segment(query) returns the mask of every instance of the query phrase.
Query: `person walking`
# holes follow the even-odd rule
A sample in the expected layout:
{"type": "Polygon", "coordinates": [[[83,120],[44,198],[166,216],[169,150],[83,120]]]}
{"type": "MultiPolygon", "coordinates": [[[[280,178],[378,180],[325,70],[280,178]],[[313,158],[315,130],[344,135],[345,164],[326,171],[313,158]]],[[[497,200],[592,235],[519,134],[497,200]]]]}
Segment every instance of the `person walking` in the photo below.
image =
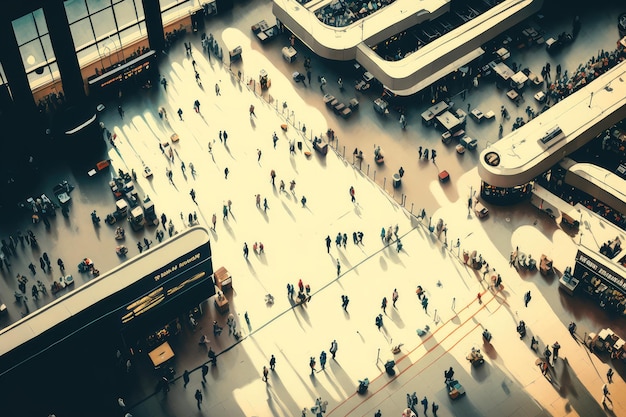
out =
{"type": "Polygon", "coordinates": [[[355,201],[355,190],[353,186],[351,186],[349,190],[349,191],[351,198],[351,202],[354,203],[355,201]]]}
{"type": "Polygon", "coordinates": [[[192,188],[190,191],[190,195],[192,199],[192,200],[197,206],[196,198],[196,194],[194,189],[192,188]]]}
{"type": "Polygon", "coordinates": [[[216,213],[213,213],[212,218],[212,226],[213,224],[212,228],[215,232],[216,228],[216,213]]]}
{"type": "Polygon", "coordinates": [[[316,361],[314,357],[310,357],[310,360],[309,365],[311,369],[311,375],[313,375],[315,371],[316,361]]]}
{"type": "Polygon", "coordinates": [[[609,367],[606,374],[608,383],[612,383],[613,382],[612,379],[614,372],[612,368],[610,367],[609,367]]]}
{"type": "Polygon", "coordinates": [[[258,154],[257,162],[261,162],[260,161],[262,155],[262,151],[259,149],[257,149],[257,156],[258,154]]]}
{"type": "Polygon", "coordinates": [[[527,307],[529,302],[530,302],[531,298],[531,292],[529,289],[529,291],[525,293],[524,298],[525,307],[527,307]]]}
{"type": "MultiPolygon", "coordinates": [[[[338,349],[338,345],[336,341],[337,340],[333,340],[329,349],[330,354],[331,352],[332,358],[333,359],[335,359],[336,353],[338,349]]],[[[347,299],[347,296],[346,297],[347,299]]]]}
{"type": "Polygon", "coordinates": [[[253,104],[251,104],[249,108],[250,117],[253,118],[251,117],[256,117],[255,112],[255,108],[253,104]]]}
{"type": "Polygon", "coordinates": [[[386,297],[383,297],[381,305],[381,308],[386,315],[387,299],[386,297]]]}
{"type": "Polygon", "coordinates": [[[177,113],[179,116],[179,120],[182,121],[183,121],[183,116],[182,118],[183,112],[183,111],[180,107],[177,111],[177,113]]]}
{"type": "Polygon", "coordinates": [[[197,389],[194,396],[197,402],[197,406],[200,411],[202,400],[203,400],[203,396],[200,390],[198,389],[197,389]]]}
{"type": "Polygon", "coordinates": [[[482,298],[481,300],[482,295],[479,291],[477,294],[477,299],[480,305],[481,303],[482,305],[482,298]]]}
{"type": "Polygon", "coordinates": [[[220,91],[220,87],[218,83],[216,83],[215,86],[215,92],[216,96],[220,96],[221,95],[220,91]]]}
{"type": "Polygon", "coordinates": [[[549,346],[546,346],[546,347],[543,353],[545,360],[549,365],[550,362],[550,358],[552,354],[552,353],[550,350],[549,346]]]}
{"type": "Polygon", "coordinates": [[[244,242],[243,251],[244,256],[247,260],[248,259],[248,255],[249,251],[248,247],[247,242],[244,242]]]}
{"type": "Polygon", "coordinates": [[[183,379],[184,383],[183,387],[186,388],[186,387],[190,381],[190,377],[189,376],[190,374],[188,370],[185,370],[183,374],[183,379]]]}
{"type": "Polygon", "coordinates": [[[225,177],[226,180],[228,177],[229,171],[228,167],[225,167],[224,171],[225,177]]]}
{"type": "Polygon", "coordinates": [[[330,251],[331,241],[332,241],[329,235],[328,234],[325,240],[327,249],[327,253],[331,252],[330,251]]]}
{"type": "Polygon", "coordinates": [[[375,324],[377,327],[379,331],[382,326],[383,326],[383,316],[384,315],[380,314],[375,318],[375,324]]]}
{"type": "Polygon", "coordinates": [[[118,401],[118,404],[122,409],[124,411],[126,410],[126,406],[125,402],[123,398],[119,397],[117,401],[118,401]]]}
{"type": "Polygon", "coordinates": [[[341,272],[341,265],[339,260],[338,257],[336,261],[337,271],[337,276],[339,276],[341,272]]]}
{"type": "Polygon", "coordinates": [[[421,404],[423,405],[423,410],[424,414],[426,414],[428,409],[428,401],[426,396],[421,400],[421,404]]]}
{"type": "Polygon", "coordinates": [[[268,375],[269,371],[267,367],[265,366],[263,366],[262,374],[263,374],[262,380],[267,383],[268,381],[268,375]]]}
{"type": "Polygon", "coordinates": [[[301,203],[303,208],[307,206],[306,205],[307,200],[305,196],[303,195],[301,199],[301,203]]]}
{"type": "Polygon", "coordinates": [[[347,295],[342,295],[342,307],[347,313],[347,307],[349,303],[349,299],[347,295]]]}
{"type": "Polygon", "coordinates": [[[325,351],[322,351],[320,355],[320,365],[322,370],[325,370],[325,366],[327,359],[327,355],[325,351]]]}
{"type": "Polygon", "coordinates": [[[426,314],[428,314],[427,311],[428,303],[428,299],[425,295],[422,299],[421,303],[424,310],[426,314]]]}
{"type": "MultiPolygon", "coordinates": [[[[269,362],[270,368],[273,371],[275,371],[275,367],[276,361],[275,356],[272,354],[269,362]]],[[[290,290],[293,291],[293,290],[294,289],[290,290]]]]}
{"type": "Polygon", "coordinates": [[[437,417],[437,413],[439,406],[435,403],[433,401],[431,408],[432,408],[432,412],[434,417],[437,417]]]}
{"type": "Polygon", "coordinates": [[[602,405],[605,407],[607,399],[612,405],[612,401],[609,396],[610,396],[610,392],[608,388],[607,384],[603,384],[602,391],[603,396],[602,399],[602,405]]]}
{"type": "Polygon", "coordinates": [[[271,183],[273,187],[275,185],[275,181],[276,173],[274,169],[273,169],[270,171],[271,183]]]}
{"type": "Polygon", "coordinates": [[[552,346],[553,352],[553,363],[557,363],[555,362],[557,361],[560,348],[561,347],[557,340],[552,346]]]}
{"type": "Polygon", "coordinates": [[[125,111],[124,113],[124,111],[121,105],[119,105],[118,108],[118,112],[121,118],[123,119],[125,111]]]}
{"type": "Polygon", "coordinates": [[[202,381],[204,385],[205,382],[206,384],[206,377],[208,373],[209,369],[207,365],[205,364],[203,364],[201,368],[202,381]]]}
{"type": "Polygon", "coordinates": [[[383,242],[384,244],[386,234],[384,226],[381,230],[381,234],[380,235],[381,239],[383,242]]]}
{"type": "Polygon", "coordinates": [[[256,206],[259,210],[260,208],[261,198],[260,194],[256,194],[255,196],[255,200],[256,206]]]}
{"type": "Polygon", "coordinates": [[[392,304],[395,309],[396,307],[396,303],[399,297],[399,295],[396,288],[395,287],[392,293],[392,304]]]}
{"type": "Polygon", "coordinates": [[[266,198],[264,198],[263,205],[264,212],[266,212],[269,208],[268,203],[266,198]]]}

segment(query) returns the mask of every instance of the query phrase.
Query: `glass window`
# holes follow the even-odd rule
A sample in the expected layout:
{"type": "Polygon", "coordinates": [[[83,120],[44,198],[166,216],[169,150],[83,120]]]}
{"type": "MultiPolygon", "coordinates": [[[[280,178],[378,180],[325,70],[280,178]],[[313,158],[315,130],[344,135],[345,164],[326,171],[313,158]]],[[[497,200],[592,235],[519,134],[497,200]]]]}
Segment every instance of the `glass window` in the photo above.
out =
{"type": "Polygon", "coordinates": [[[29,83],[32,90],[43,85],[48,84],[60,79],[60,77],[57,64],[55,63],[42,67],[42,71],[32,72],[28,74],[29,83]],[[41,74],[37,73],[41,72],[41,74]]]}
{"type": "Polygon", "coordinates": [[[86,0],[87,5],[89,13],[93,14],[111,5],[111,0],[86,0]]]}
{"type": "Polygon", "coordinates": [[[133,23],[137,22],[137,17],[133,0],[124,0],[118,2],[113,6],[118,27],[121,29],[126,27],[133,23]]]}
{"type": "Polygon", "coordinates": [[[55,59],[55,55],[51,42],[50,35],[46,34],[40,38],[46,60],[49,62],[55,59]]]}
{"type": "Polygon", "coordinates": [[[145,21],[140,23],[132,26],[120,32],[121,42],[123,46],[129,45],[131,43],[143,37],[148,36],[145,27],[145,21]]]}
{"type": "Polygon", "coordinates": [[[110,8],[101,11],[91,16],[91,19],[95,34],[96,39],[101,39],[114,33],[117,32],[113,15],[113,10],[110,8]]]}
{"type": "Polygon", "coordinates": [[[64,3],[67,17],[70,24],[74,23],[74,22],[87,16],[88,14],[85,2],[85,0],[65,0],[64,3]]]}
{"type": "Polygon", "coordinates": [[[32,14],[28,14],[17,19],[12,22],[14,31],[17,41],[18,45],[22,45],[36,38],[37,38],[37,32],[32,14]]]}
{"type": "Polygon", "coordinates": [[[43,9],[38,9],[32,13],[39,35],[43,35],[48,33],[47,25],[43,11],[43,9]]]}
{"type": "Polygon", "coordinates": [[[26,72],[30,72],[46,63],[46,61],[40,41],[36,39],[19,47],[20,51],[26,72]]]}
{"type": "Polygon", "coordinates": [[[166,25],[170,23],[175,20],[183,18],[188,16],[192,3],[186,0],[179,0],[178,5],[169,10],[163,12],[162,17],[163,25],[166,25]]]}
{"type": "Polygon", "coordinates": [[[160,5],[161,11],[163,11],[175,6],[180,3],[187,1],[185,0],[160,0],[160,5]]]}
{"type": "Polygon", "coordinates": [[[6,80],[2,64],[0,62],[0,85],[4,85],[6,82],[6,80]]]}
{"type": "Polygon", "coordinates": [[[94,41],[94,36],[90,22],[90,21],[87,17],[86,19],[80,20],[71,24],[70,29],[72,36],[76,49],[81,49],[94,41]]]}
{"type": "MultiPolygon", "coordinates": [[[[92,45],[84,49],[83,49],[77,53],[78,60],[80,66],[86,65],[99,59],[98,51],[96,45],[92,45]]],[[[102,64],[100,69],[105,68],[110,65],[104,63],[102,60],[102,64]]]]}
{"type": "Polygon", "coordinates": [[[100,55],[100,59],[104,62],[105,69],[119,62],[123,59],[120,49],[120,46],[116,35],[115,37],[111,37],[107,38],[97,44],[98,50],[100,55]]]}

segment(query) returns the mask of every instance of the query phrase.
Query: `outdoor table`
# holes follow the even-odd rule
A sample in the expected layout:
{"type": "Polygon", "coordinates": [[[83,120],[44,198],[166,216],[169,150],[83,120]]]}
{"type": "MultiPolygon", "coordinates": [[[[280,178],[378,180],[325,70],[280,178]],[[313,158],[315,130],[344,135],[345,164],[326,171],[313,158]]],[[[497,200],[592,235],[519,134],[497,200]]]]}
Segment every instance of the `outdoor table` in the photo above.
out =
{"type": "Polygon", "coordinates": [[[527,80],[528,82],[528,77],[521,71],[520,71],[511,76],[511,87],[516,89],[517,90],[523,90],[526,85],[527,80]]]}
{"type": "Polygon", "coordinates": [[[427,125],[431,125],[434,119],[443,112],[447,111],[449,107],[448,104],[442,101],[430,107],[424,112],[422,114],[422,122],[427,125]]]}
{"type": "Polygon", "coordinates": [[[498,75],[498,76],[502,78],[502,80],[507,81],[514,75],[514,73],[511,68],[507,66],[507,65],[501,62],[496,64],[492,61],[489,65],[498,75]]]}
{"type": "Polygon", "coordinates": [[[294,48],[290,46],[288,48],[287,46],[282,48],[282,55],[285,60],[290,63],[294,61],[297,57],[297,52],[294,48]]]}
{"type": "Polygon", "coordinates": [[[453,132],[459,128],[461,124],[458,118],[456,118],[450,111],[447,111],[436,117],[438,123],[446,130],[444,131],[453,132]]]}
{"type": "Polygon", "coordinates": [[[484,114],[478,109],[473,109],[471,112],[472,117],[478,122],[480,123],[482,120],[484,116],[484,114]]]}
{"type": "Polygon", "coordinates": [[[519,96],[519,94],[514,89],[507,92],[507,96],[513,101],[517,100],[519,96]]]}
{"type": "Polygon", "coordinates": [[[538,91],[534,96],[535,100],[540,103],[544,102],[546,98],[546,94],[542,91],[538,91]]]}

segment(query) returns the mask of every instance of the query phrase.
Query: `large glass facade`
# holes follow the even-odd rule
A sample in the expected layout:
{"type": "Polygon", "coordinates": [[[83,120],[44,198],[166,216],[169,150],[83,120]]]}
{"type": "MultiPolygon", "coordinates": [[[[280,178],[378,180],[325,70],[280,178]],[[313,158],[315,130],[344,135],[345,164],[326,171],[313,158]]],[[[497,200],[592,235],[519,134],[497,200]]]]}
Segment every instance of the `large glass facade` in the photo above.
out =
{"type": "MultiPolygon", "coordinates": [[[[142,5],[142,0],[64,0],[64,5],[80,67],[99,62],[102,70],[128,58],[124,48],[139,40],[147,37],[144,11],[142,5]]],[[[60,80],[55,54],[53,50],[43,9],[39,9],[12,21],[13,27],[30,85],[32,90],[60,80]]],[[[200,8],[200,0],[158,0],[164,25],[189,16],[192,8],[200,8]]],[[[4,75],[0,74],[0,85],[4,84],[4,75]]]]}
{"type": "Polygon", "coordinates": [[[69,0],[64,3],[80,66],[84,66],[99,60],[102,69],[109,67],[125,59],[123,48],[143,37],[147,36],[145,27],[144,16],[141,0],[69,0]]]}
{"type": "Polygon", "coordinates": [[[51,43],[46,20],[42,9],[38,9],[13,21],[12,24],[28,79],[30,84],[31,90],[43,85],[51,83],[59,79],[59,74],[54,52],[51,43]]]}

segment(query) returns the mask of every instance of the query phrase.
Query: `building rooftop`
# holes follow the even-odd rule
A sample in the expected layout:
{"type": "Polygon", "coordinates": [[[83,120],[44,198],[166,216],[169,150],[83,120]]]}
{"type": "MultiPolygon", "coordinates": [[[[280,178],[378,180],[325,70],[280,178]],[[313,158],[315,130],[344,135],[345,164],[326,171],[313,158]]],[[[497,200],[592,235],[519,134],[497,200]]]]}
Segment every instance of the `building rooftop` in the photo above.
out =
{"type": "Polygon", "coordinates": [[[528,183],[569,154],[591,140],[602,131],[622,119],[626,108],[626,62],[623,62],[596,79],[590,84],[557,103],[528,123],[486,148],[480,155],[478,169],[480,177],[488,184],[500,187],[512,187],[528,183]]]}
{"type": "Polygon", "coordinates": [[[391,91],[400,95],[412,95],[428,85],[422,81],[437,72],[440,77],[459,68],[481,54],[476,52],[484,43],[538,11],[543,3],[539,0],[506,0],[406,57],[398,61],[387,61],[371,49],[369,45],[374,45],[396,34],[423,22],[437,18],[450,10],[450,2],[439,0],[425,0],[417,2],[412,0],[399,0],[348,26],[341,28],[326,25],[313,14],[320,4],[311,2],[311,6],[305,7],[295,2],[287,0],[275,0],[273,4],[273,14],[315,53],[325,58],[343,61],[356,60],[370,72],[391,91]],[[441,73],[444,68],[447,72],[441,73]]]}

